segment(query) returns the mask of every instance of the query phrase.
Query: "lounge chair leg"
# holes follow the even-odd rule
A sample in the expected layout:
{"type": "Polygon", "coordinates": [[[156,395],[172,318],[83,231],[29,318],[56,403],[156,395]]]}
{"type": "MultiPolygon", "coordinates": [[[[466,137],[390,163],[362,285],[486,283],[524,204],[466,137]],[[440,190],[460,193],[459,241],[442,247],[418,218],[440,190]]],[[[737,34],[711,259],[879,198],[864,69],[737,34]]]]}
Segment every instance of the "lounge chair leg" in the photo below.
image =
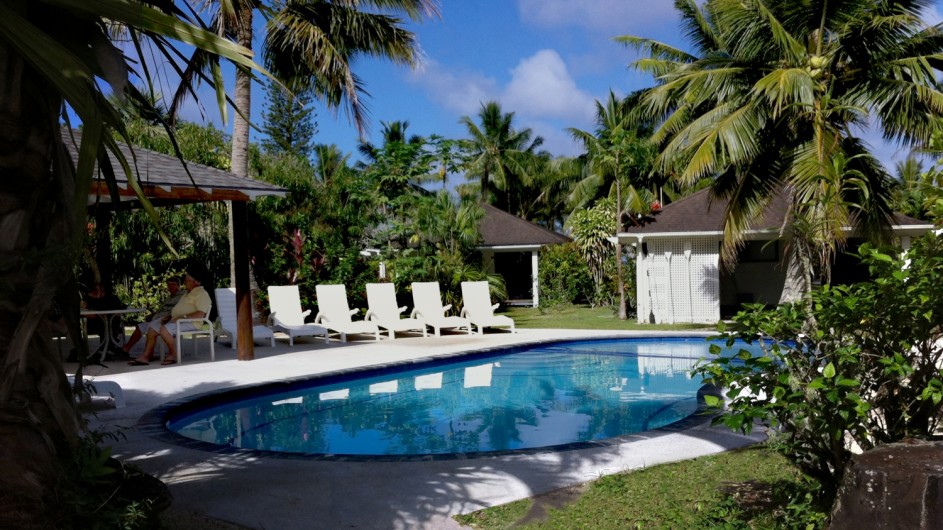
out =
{"type": "Polygon", "coordinates": [[[342,343],[346,343],[347,341],[346,333],[341,333],[340,335],[342,343]]]}

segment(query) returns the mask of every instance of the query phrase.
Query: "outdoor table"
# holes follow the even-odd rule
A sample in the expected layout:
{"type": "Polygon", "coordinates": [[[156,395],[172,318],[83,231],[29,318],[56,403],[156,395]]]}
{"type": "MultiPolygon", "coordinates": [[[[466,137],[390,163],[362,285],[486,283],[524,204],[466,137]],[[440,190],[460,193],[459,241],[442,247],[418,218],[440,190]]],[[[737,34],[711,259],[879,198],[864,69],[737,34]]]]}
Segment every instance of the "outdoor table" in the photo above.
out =
{"type": "MultiPolygon", "coordinates": [[[[79,315],[83,317],[98,316],[102,317],[104,324],[104,328],[103,337],[99,346],[95,353],[101,352],[99,362],[103,362],[113,341],[112,336],[112,324],[115,318],[122,315],[137,313],[147,311],[143,308],[139,308],[129,307],[130,308],[103,310],[82,309],[79,315]]],[[[87,333],[85,337],[87,341],[87,333]]],[[[90,358],[95,356],[93,354],[90,358]]]]}

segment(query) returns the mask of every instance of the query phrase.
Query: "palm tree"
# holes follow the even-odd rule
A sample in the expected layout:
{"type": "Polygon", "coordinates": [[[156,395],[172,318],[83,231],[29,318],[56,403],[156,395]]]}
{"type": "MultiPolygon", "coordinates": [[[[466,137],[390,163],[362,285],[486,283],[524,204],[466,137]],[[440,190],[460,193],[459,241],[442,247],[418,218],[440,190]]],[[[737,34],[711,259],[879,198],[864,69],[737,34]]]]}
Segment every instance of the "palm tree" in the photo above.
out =
{"type": "MultiPolygon", "coordinates": [[[[266,17],[266,29],[262,45],[262,57],[267,68],[290,90],[309,91],[330,107],[336,108],[345,102],[360,133],[366,130],[366,110],[359,97],[365,93],[361,80],[353,73],[352,62],[360,56],[380,57],[401,64],[415,66],[419,59],[418,47],[412,33],[404,29],[401,19],[394,15],[406,16],[413,20],[420,20],[423,15],[439,16],[436,0],[264,0],[204,0],[204,9],[215,11],[212,27],[220,35],[231,39],[247,48],[252,48],[254,11],[266,17]]],[[[237,69],[233,100],[236,111],[233,126],[232,171],[238,176],[248,176],[249,115],[251,98],[251,75],[246,69],[237,69]]],[[[208,77],[208,69],[218,76],[218,64],[213,54],[197,49],[184,76],[188,81],[208,77]]],[[[171,111],[177,110],[189,91],[181,90],[176,93],[171,111]]]]}
{"type": "Polygon", "coordinates": [[[315,179],[323,183],[328,183],[332,181],[339,172],[347,171],[350,169],[348,164],[350,156],[349,154],[344,154],[336,144],[316,144],[314,147],[314,153],[313,162],[315,179]]]}
{"type": "Polygon", "coordinates": [[[873,122],[885,139],[911,146],[929,141],[943,107],[943,94],[936,88],[943,42],[939,25],[928,27],[919,17],[932,1],[816,0],[798,2],[791,0],[709,0],[700,5],[694,0],[675,0],[692,53],[646,38],[624,36],[616,39],[648,53],[633,66],[654,75],[658,84],[643,95],[644,110],[649,117],[662,119],[654,137],[661,147],[655,167],[689,184],[705,177],[714,177],[713,194],[730,202],[726,212],[724,258],[730,263],[745,232],[776,193],[789,192],[793,217],[801,219],[826,275],[831,258],[844,242],[846,226],[854,226],[877,237],[890,220],[888,174],[856,134],[862,124],[873,122]]]}
{"type": "MultiPolygon", "coordinates": [[[[483,202],[495,203],[496,191],[507,191],[515,180],[527,180],[534,170],[536,150],[544,142],[540,136],[534,137],[530,128],[516,130],[512,125],[514,112],[504,113],[497,102],[491,101],[482,104],[478,117],[481,123],[480,128],[469,116],[463,116],[459,122],[465,125],[470,138],[464,141],[463,147],[469,156],[466,165],[466,178],[480,181],[480,195],[483,202]]],[[[508,203],[505,207],[510,211],[512,206],[508,203]]]]}
{"type": "MultiPolygon", "coordinates": [[[[584,168],[587,176],[575,185],[571,198],[576,207],[582,207],[598,197],[601,191],[607,192],[615,201],[614,233],[618,234],[623,228],[622,220],[625,212],[649,213],[654,195],[644,186],[653,152],[652,144],[639,136],[639,131],[630,119],[630,100],[621,100],[610,91],[606,104],[596,101],[596,131],[592,133],[572,128],[568,130],[573,138],[583,143],[586,150],[584,157],[584,168]]],[[[627,312],[622,263],[622,244],[616,244],[616,265],[619,296],[619,319],[627,319],[627,312]]]]}
{"type": "MultiPolygon", "coordinates": [[[[105,159],[108,152],[122,164],[117,169],[103,162],[97,170],[114,185],[114,171],[122,171],[136,185],[133,163],[121,156],[115,135],[128,139],[123,116],[107,98],[108,92],[133,99],[146,106],[148,99],[130,83],[136,73],[149,85],[154,62],[182,57],[181,44],[211,50],[245,67],[259,69],[250,59],[251,52],[202,29],[185,2],[106,0],[91,2],[62,2],[54,0],[10,0],[0,3],[0,69],[6,73],[0,81],[0,114],[4,150],[0,160],[0,225],[2,229],[0,283],[0,398],[4,473],[0,481],[0,528],[53,528],[70,509],[61,494],[76,479],[66,472],[78,461],[81,423],[59,357],[50,340],[54,305],[59,307],[73,337],[78,339],[79,304],[73,270],[84,233],[84,212],[97,161],[105,159]],[[60,115],[75,115],[84,127],[77,162],[74,166],[61,138],[60,115]],[[130,45],[120,50],[112,44],[110,29],[119,23],[130,45]],[[134,52],[145,49],[155,53],[138,55],[134,52]]],[[[88,348],[84,341],[74,340],[78,348],[88,348]]],[[[224,87],[211,83],[221,96],[224,87]]]]}

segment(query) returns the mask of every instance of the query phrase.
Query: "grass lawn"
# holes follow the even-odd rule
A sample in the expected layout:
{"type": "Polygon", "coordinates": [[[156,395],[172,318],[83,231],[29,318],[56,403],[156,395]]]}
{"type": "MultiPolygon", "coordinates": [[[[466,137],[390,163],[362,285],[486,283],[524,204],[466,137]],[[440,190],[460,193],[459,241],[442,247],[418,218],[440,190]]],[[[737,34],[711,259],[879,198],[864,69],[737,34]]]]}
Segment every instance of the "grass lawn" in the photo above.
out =
{"type": "Polygon", "coordinates": [[[625,321],[620,320],[612,308],[604,307],[592,308],[585,306],[567,306],[559,309],[545,310],[529,307],[510,307],[504,314],[514,319],[517,327],[522,328],[596,329],[609,330],[715,330],[717,325],[679,324],[639,324],[633,315],[625,321]]]}
{"type": "Polygon", "coordinates": [[[806,527],[797,520],[809,514],[789,503],[791,498],[802,497],[810,490],[795,467],[783,457],[765,446],[754,446],[745,449],[604,477],[585,485],[549,493],[544,495],[455,517],[460,523],[483,529],[529,528],[552,529],[591,528],[595,530],[649,528],[785,528],[806,527]]]}
{"type": "MultiPolygon", "coordinates": [[[[811,528],[823,526],[825,514],[811,507],[812,490],[799,471],[782,456],[765,446],[754,447],[605,477],[583,485],[456,517],[460,523],[483,529],[528,528],[585,528],[602,529],[673,528],[773,529],[806,528],[806,522],[813,522],[811,528]]],[[[513,318],[518,328],[548,328],[622,330],[715,330],[717,325],[658,325],[637,323],[634,317],[620,321],[612,308],[590,308],[583,305],[549,310],[521,307],[508,308],[505,314],[513,318]]]]}

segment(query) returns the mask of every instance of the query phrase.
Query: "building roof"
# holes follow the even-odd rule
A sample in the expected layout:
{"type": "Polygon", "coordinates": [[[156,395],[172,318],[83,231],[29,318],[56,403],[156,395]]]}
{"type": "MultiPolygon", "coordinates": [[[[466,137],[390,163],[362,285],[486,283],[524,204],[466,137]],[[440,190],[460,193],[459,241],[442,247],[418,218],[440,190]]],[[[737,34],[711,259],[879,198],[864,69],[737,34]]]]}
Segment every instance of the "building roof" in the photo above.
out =
{"type": "MultiPolygon", "coordinates": [[[[723,233],[726,202],[712,197],[708,188],[669,204],[653,215],[644,225],[627,227],[620,235],[620,239],[636,239],[640,236],[646,237],[654,235],[669,236],[704,234],[718,235],[723,233]]],[[[786,194],[780,193],[774,196],[764,213],[763,218],[754,224],[748,233],[778,233],[781,228],[789,210],[789,205],[786,194]]],[[[933,224],[901,214],[894,214],[892,229],[898,232],[924,232],[933,228],[933,224]]]]}
{"type": "Polygon", "coordinates": [[[571,238],[515,216],[488,204],[483,204],[484,215],[479,224],[479,230],[483,239],[478,249],[491,249],[513,247],[538,248],[545,245],[569,242],[571,238]]]}
{"type": "MultiPolygon", "coordinates": [[[[194,202],[221,201],[248,201],[264,195],[286,196],[286,189],[252,179],[239,177],[230,172],[191,162],[187,162],[186,169],[179,158],[138,147],[131,148],[125,144],[118,142],[119,148],[132,168],[136,165],[138,179],[146,197],[156,206],[194,202]]],[[[114,170],[121,203],[137,203],[137,197],[113,153],[108,153],[114,170]]],[[[99,172],[95,175],[89,195],[89,204],[102,204],[111,202],[109,190],[99,172]]],[[[82,136],[81,131],[62,128],[62,138],[73,160],[77,160],[78,146],[82,136]]]]}

